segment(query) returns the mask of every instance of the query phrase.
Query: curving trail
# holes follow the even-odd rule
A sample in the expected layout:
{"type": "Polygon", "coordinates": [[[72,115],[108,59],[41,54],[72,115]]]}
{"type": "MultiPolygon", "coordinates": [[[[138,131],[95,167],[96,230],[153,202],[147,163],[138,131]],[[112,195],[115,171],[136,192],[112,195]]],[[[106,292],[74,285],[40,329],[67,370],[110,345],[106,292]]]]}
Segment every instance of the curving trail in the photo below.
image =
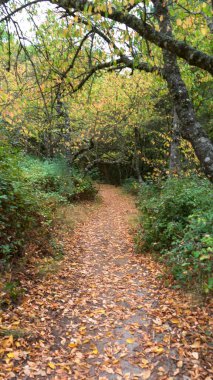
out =
{"type": "Polygon", "coordinates": [[[5,323],[11,323],[12,315],[22,328],[30,330],[33,334],[16,339],[7,349],[7,357],[3,356],[0,379],[18,379],[91,380],[154,379],[166,380],[211,379],[209,348],[207,331],[208,311],[204,306],[191,306],[189,300],[177,291],[164,287],[160,278],[161,268],[149,258],[134,253],[134,246],[129,225],[129,218],[136,214],[134,200],[130,197],[122,194],[120,189],[104,185],[101,189],[102,203],[90,216],[86,222],[77,228],[71,239],[66,240],[67,254],[61,265],[60,271],[48,277],[44,282],[39,281],[30,287],[23,303],[16,310],[5,315],[5,323]]]}

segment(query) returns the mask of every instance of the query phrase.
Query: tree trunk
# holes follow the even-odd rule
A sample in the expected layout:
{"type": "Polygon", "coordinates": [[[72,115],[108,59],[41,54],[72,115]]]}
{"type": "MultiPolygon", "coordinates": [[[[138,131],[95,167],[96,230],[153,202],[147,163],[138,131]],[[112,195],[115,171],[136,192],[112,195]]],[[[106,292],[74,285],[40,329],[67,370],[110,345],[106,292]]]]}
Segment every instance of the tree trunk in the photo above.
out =
{"type": "MultiPolygon", "coordinates": [[[[67,108],[65,103],[63,102],[61,93],[59,88],[58,90],[57,88],[55,109],[57,114],[57,121],[56,119],[58,134],[59,134],[58,141],[55,141],[56,147],[57,145],[57,148],[63,139],[68,142],[70,142],[70,120],[67,108]]],[[[71,166],[72,162],[72,153],[70,148],[65,148],[64,150],[64,144],[62,144],[61,147],[65,154],[67,159],[67,161],[71,166]]]]}
{"type": "Polygon", "coordinates": [[[139,152],[141,147],[140,146],[140,133],[138,127],[136,127],[134,128],[135,140],[135,151],[134,155],[135,165],[135,170],[138,178],[139,184],[143,184],[143,182],[144,182],[141,174],[140,165],[140,157],[138,152],[139,152]]]}
{"type": "Polygon", "coordinates": [[[189,98],[188,92],[184,83],[181,76],[175,57],[171,57],[171,54],[164,51],[165,72],[164,74],[167,80],[168,85],[170,93],[172,96],[178,117],[180,121],[180,128],[182,137],[188,140],[192,145],[194,149],[195,153],[199,160],[203,170],[207,177],[213,182],[213,146],[210,140],[201,126],[200,123],[197,122],[194,109],[192,103],[189,98]]]}
{"type": "MultiPolygon", "coordinates": [[[[199,160],[203,170],[207,177],[213,182],[213,145],[198,121],[196,119],[194,108],[189,96],[186,86],[181,76],[176,56],[167,50],[163,50],[164,68],[164,77],[167,82],[170,94],[173,100],[180,123],[182,137],[190,141],[199,160]]],[[[172,36],[172,31],[168,9],[162,2],[162,0],[152,0],[156,10],[155,14],[158,20],[160,26],[160,30],[167,35],[172,36]]]]}
{"type": "Polygon", "coordinates": [[[178,175],[180,172],[181,167],[180,156],[180,125],[176,110],[176,106],[173,109],[173,117],[172,134],[171,138],[172,138],[170,149],[169,169],[170,173],[171,176],[175,174],[178,175]]]}

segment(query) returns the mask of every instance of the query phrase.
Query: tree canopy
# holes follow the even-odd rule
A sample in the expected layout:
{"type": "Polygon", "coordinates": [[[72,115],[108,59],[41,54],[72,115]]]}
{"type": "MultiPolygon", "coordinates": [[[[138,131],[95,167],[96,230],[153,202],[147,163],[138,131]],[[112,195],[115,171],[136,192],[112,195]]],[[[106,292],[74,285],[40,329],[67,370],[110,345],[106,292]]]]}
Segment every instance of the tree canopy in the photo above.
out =
{"type": "MultiPolygon", "coordinates": [[[[118,87],[122,87],[122,81],[125,76],[130,84],[128,97],[132,100],[135,96],[135,78],[141,76],[142,83],[147,80],[150,99],[156,96],[156,101],[146,107],[150,116],[150,124],[154,114],[152,109],[157,103],[158,96],[153,95],[154,88],[153,81],[159,84],[159,89],[167,85],[169,101],[165,101],[167,110],[167,117],[175,112],[177,117],[180,136],[191,144],[205,174],[212,180],[213,176],[213,149],[211,139],[211,119],[203,124],[197,108],[199,102],[204,103],[211,108],[211,100],[205,98],[207,86],[211,83],[213,60],[211,53],[212,31],[212,5],[210,1],[177,1],[167,2],[162,0],[144,1],[83,1],[60,0],[55,2],[33,1],[1,1],[2,49],[2,60],[8,62],[2,65],[2,73],[6,87],[9,76],[13,77],[11,88],[3,93],[3,99],[8,99],[3,115],[8,129],[12,119],[16,119],[16,128],[12,127],[13,132],[20,134],[25,130],[31,140],[39,139],[39,135],[43,135],[43,146],[51,140],[48,148],[50,156],[59,146],[71,161],[89,150],[91,155],[94,149],[93,136],[89,136],[89,125],[97,122],[97,116],[85,107],[83,111],[85,118],[93,120],[85,127],[85,122],[79,122],[80,145],[79,152],[67,152],[76,139],[72,135],[77,131],[71,119],[79,118],[78,99],[74,94],[83,89],[85,95],[79,95],[89,99],[94,86],[98,87],[100,82],[99,73],[111,72],[111,76],[106,77],[108,82],[118,80],[118,87]],[[18,15],[23,11],[29,27],[23,27],[18,15]],[[46,14],[43,21],[39,20],[39,12],[46,14]],[[21,125],[17,132],[17,120],[21,125]],[[112,72],[118,73],[116,80],[112,72]],[[142,73],[130,76],[134,72],[142,73]],[[37,120],[37,127],[33,124],[37,120]]],[[[131,122],[136,146],[137,128],[141,128],[147,118],[140,108],[144,109],[142,104],[147,101],[143,88],[139,85],[133,108],[137,109],[136,124],[131,122]]],[[[123,102],[124,119],[129,121],[132,104],[123,102]]],[[[107,125],[109,133],[113,122],[113,110],[109,109],[111,123],[107,125]]],[[[121,121],[114,120],[116,126],[121,121]]]]}

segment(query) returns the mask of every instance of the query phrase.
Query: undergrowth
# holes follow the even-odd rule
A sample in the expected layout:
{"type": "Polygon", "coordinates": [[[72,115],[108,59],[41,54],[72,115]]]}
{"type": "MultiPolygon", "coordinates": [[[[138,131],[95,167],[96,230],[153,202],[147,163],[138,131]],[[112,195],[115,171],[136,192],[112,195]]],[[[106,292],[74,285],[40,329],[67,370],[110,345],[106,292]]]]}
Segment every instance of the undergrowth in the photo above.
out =
{"type": "Polygon", "coordinates": [[[139,183],[135,178],[131,177],[126,179],[125,179],[122,186],[125,192],[126,192],[133,195],[138,195],[140,190],[140,185],[139,183]]]}
{"type": "Polygon", "coordinates": [[[159,184],[153,184],[145,185],[141,188],[138,200],[138,205],[140,212],[140,226],[136,239],[137,251],[142,252],[151,251],[157,253],[157,255],[167,266],[168,272],[172,273],[174,279],[180,284],[207,293],[213,290],[213,280],[212,276],[213,262],[213,188],[208,180],[196,178],[173,178],[159,184]]]}
{"type": "Polygon", "coordinates": [[[10,146],[4,144],[0,149],[0,270],[5,268],[7,265],[21,256],[29,243],[33,241],[51,250],[51,232],[53,212],[61,205],[74,201],[94,198],[96,191],[90,178],[75,169],[71,169],[63,159],[46,160],[25,156],[10,146]]]}

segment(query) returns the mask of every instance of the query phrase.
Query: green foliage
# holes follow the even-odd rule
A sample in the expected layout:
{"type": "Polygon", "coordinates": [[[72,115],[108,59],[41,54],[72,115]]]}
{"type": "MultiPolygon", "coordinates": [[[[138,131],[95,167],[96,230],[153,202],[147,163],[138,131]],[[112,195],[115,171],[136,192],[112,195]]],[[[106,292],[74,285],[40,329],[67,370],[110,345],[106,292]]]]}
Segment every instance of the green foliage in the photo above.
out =
{"type": "Polygon", "coordinates": [[[39,228],[43,235],[48,234],[48,230],[51,225],[51,214],[58,204],[80,199],[88,199],[94,197],[96,191],[91,180],[75,170],[70,170],[66,163],[61,160],[52,161],[48,160],[44,161],[26,156],[21,155],[21,154],[5,144],[6,145],[0,147],[0,250],[0,258],[3,265],[10,259],[23,251],[24,247],[31,238],[33,233],[39,228]]]}
{"type": "Polygon", "coordinates": [[[73,178],[72,176],[73,183],[73,187],[68,199],[71,200],[87,200],[94,199],[95,195],[97,194],[97,190],[94,186],[93,182],[89,176],[82,175],[78,170],[73,170],[72,172],[73,178]]]}
{"type": "Polygon", "coordinates": [[[51,199],[55,197],[57,201],[62,202],[71,201],[81,199],[91,199],[96,195],[96,191],[90,178],[84,175],[77,170],[69,168],[65,160],[61,159],[48,160],[42,161],[38,159],[30,157],[26,157],[23,161],[21,165],[26,180],[35,188],[41,192],[46,199],[51,199]]]}
{"type": "Polygon", "coordinates": [[[168,180],[160,185],[145,185],[141,190],[139,198],[139,206],[141,213],[141,229],[137,237],[137,243],[139,250],[143,249],[151,249],[161,253],[161,258],[169,267],[175,279],[185,284],[199,284],[206,293],[212,289],[212,280],[210,277],[212,270],[213,238],[213,199],[212,186],[207,180],[183,178],[182,179],[174,178],[168,180]]]}
{"type": "Polygon", "coordinates": [[[183,283],[191,283],[195,284],[197,283],[202,285],[202,290],[206,293],[213,289],[213,278],[210,277],[212,272],[213,266],[212,258],[213,252],[213,207],[211,210],[203,213],[190,215],[188,224],[184,231],[182,239],[176,239],[172,244],[170,249],[165,251],[164,257],[169,266],[171,267],[174,277],[183,283]]]}
{"type": "Polygon", "coordinates": [[[20,252],[27,239],[28,232],[34,228],[40,223],[39,204],[39,199],[33,195],[33,190],[25,180],[19,164],[20,156],[17,152],[14,152],[9,146],[2,146],[0,149],[0,250],[4,260],[13,255],[20,252]]]}
{"type": "Polygon", "coordinates": [[[17,303],[19,300],[24,294],[24,289],[22,288],[21,287],[19,282],[17,281],[11,281],[6,283],[3,290],[4,290],[5,294],[7,299],[11,300],[13,303],[17,303]]]}
{"type": "Polygon", "coordinates": [[[127,179],[123,182],[123,189],[126,190],[124,191],[133,195],[138,195],[138,194],[140,190],[140,185],[136,179],[131,177],[127,179]]]}

